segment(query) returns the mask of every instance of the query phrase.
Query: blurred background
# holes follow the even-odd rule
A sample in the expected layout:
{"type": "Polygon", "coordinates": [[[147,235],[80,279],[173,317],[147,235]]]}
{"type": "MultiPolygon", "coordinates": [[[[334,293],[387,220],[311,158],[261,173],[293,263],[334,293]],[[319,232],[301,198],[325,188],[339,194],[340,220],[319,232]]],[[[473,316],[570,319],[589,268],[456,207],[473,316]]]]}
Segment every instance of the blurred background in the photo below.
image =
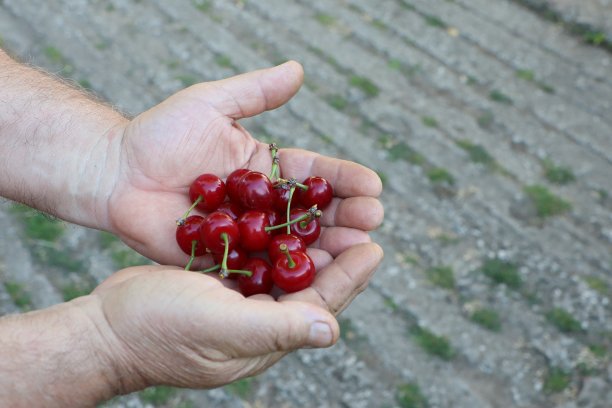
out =
{"type": "MultiPolygon", "coordinates": [[[[287,106],[242,123],[257,138],[356,161],[376,170],[384,182],[385,223],[373,236],[386,250],[386,259],[368,288],[340,318],[343,338],[331,349],[293,353],[266,373],[215,390],[203,391],[156,387],[111,401],[104,407],[519,407],[612,407],[612,197],[612,2],[604,0],[383,0],[157,1],[0,0],[0,43],[10,54],[65,78],[132,116],[154,105],[176,91],[200,81],[214,80],[294,59],[305,65],[305,85],[287,106]]],[[[44,307],[85,294],[118,268],[148,262],[110,235],[63,223],[5,201],[0,206],[0,314],[17,313],[44,307]]]]}

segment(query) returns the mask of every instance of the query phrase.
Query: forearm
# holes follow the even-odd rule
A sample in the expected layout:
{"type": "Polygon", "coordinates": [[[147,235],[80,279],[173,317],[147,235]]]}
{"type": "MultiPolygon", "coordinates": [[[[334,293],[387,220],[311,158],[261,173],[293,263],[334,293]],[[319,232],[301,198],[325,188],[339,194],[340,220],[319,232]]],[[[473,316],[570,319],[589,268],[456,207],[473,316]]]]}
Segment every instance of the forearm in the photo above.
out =
{"type": "Polygon", "coordinates": [[[117,166],[122,128],[127,120],[112,109],[93,100],[79,91],[43,73],[14,61],[0,50],[0,196],[24,203],[67,220],[92,227],[105,228],[107,224],[106,199],[112,188],[117,166]]]}
{"type": "Polygon", "coordinates": [[[0,400],[3,406],[17,407],[48,406],[94,406],[96,402],[110,398],[121,391],[118,385],[118,370],[108,356],[108,340],[96,325],[96,318],[88,316],[89,298],[85,297],[74,301],[43,310],[20,315],[8,316],[0,319],[0,392],[0,400]]]}

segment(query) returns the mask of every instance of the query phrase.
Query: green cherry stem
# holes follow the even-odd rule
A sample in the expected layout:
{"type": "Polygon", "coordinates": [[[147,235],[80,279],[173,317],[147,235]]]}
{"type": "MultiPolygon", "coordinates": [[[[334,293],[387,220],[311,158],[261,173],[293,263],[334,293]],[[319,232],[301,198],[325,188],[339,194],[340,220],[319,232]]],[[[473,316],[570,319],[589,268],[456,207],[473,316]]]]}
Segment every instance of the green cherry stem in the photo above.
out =
{"type": "Polygon", "coordinates": [[[276,180],[279,176],[279,158],[277,154],[278,152],[278,148],[276,144],[272,142],[269,146],[269,150],[271,151],[272,159],[272,165],[269,177],[270,180],[276,180]]]}
{"type": "Polygon", "coordinates": [[[279,250],[287,257],[288,263],[288,267],[291,269],[293,269],[296,265],[295,261],[292,258],[288,249],[288,246],[284,243],[279,246],[279,250]]]}
{"type": "Polygon", "coordinates": [[[306,191],[309,187],[303,184],[298,182],[294,179],[289,179],[289,180],[281,178],[278,178],[276,181],[275,187],[278,186],[286,184],[292,185],[296,186],[302,190],[306,191]]]}
{"type": "Polygon", "coordinates": [[[198,195],[198,197],[190,207],[183,215],[183,216],[176,221],[177,226],[181,226],[194,208],[200,203],[203,199],[202,195],[198,195]]]}
{"type": "Polygon", "coordinates": [[[217,264],[211,267],[201,271],[201,273],[206,273],[213,272],[221,268],[221,265],[219,264],[217,264]]]}
{"type": "Polygon", "coordinates": [[[227,233],[224,232],[220,234],[220,236],[224,242],[224,253],[221,265],[221,269],[222,271],[227,270],[227,261],[229,250],[229,242],[227,233]]]}
{"type": "Polygon", "coordinates": [[[192,240],[191,247],[191,255],[189,261],[185,267],[185,271],[189,271],[195,258],[195,251],[197,244],[197,240],[192,240]]]}
{"type": "MultiPolygon", "coordinates": [[[[290,218],[291,203],[295,190],[295,186],[292,186],[289,192],[289,196],[288,201],[286,213],[286,222],[288,223],[291,221],[290,218]]],[[[290,228],[290,224],[286,225],[287,231],[288,236],[291,232],[290,228]]]]}
{"type": "Polygon", "coordinates": [[[299,217],[295,219],[285,223],[272,226],[265,227],[265,231],[267,232],[275,230],[289,226],[299,222],[306,222],[306,226],[309,222],[309,218],[315,217],[319,218],[322,214],[322,212],[316,209],[316,205],[311,208],[313,215],[310,210],[306,213],[299,217]]]}

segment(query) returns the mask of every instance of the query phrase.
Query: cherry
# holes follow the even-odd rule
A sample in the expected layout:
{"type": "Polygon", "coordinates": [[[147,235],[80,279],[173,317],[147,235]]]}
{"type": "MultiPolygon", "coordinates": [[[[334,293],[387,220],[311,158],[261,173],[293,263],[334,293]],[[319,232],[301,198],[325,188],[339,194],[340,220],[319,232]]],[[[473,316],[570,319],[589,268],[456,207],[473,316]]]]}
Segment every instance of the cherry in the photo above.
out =
{"type": "Polygon", "coordinates": [[[248,169],[243,168],[235,170],[229,174],[226,180],[226,186],[227,194],[231,201],[237,203],[239,202],[239,180],[247,173],[251,171],[248,169]]]}
{"type": "Polygon", "coordinates": [[[206,252],[206,248],[201,239],[200,231],[204,218],[198,215],[192,215],[183,220],[177,228],[176,231],[176,240],[179,246],[186,254],[191,255],[192,251],[192,242],[196,241],[194,253],[195,256],[203,256],[206,252]]]}
{"type": "Polygon", "coordinates": [[[309,188],[305,189],[299,188],[296,190],[296,194],[298,202],[308,209],[315,205],[320,209],[325,209],[330,203],[333,197],[333,189],[330,183],[324,178],[316,176],[310,176],[302,184],[309,188]]]}
{"type": "Polygon", "coordinates": [[[239,205],[234,202],[230,201],[226,201],[219,206],[216,211],[224,213],[228,215],[235,221],[240,217],[244,211],[239,205]]]}
{"type": "Polygon", "coordinates": [[[272,196],[273,200],[273,208],[277,211],[284,213],[287,209],[289,202],[290,188],[287,188],[288,184],[276,184],[274,188],[272,196]]]}
{"type": "Polygon", "coordinates": [[[219,212],[212,212],[203,221],[201,229],[201,238],[207,248],[208,248],[214,253],[223,253],[226,245],[230,250],[238,244],[240,236],[238,226],[234,220],[227,214],[219,212]]]}
{"type": "Polygon", "coordinates": [[[266,294],[270,292],[273,286],[272,273],[272,269],[271,265],[261,258],[257,257],[252,257],[243,265],[242,269],[252,272],[251,276],[240,274],[237,279],[240,292],[246,297],[257,294],[266,294]]]}
{"type": "Polygon", "coordinates": [[[244,208],[259,210],[269,210],[272,206],[272,201],[273,187],[268,176],[262,173],[254,171],[250,171],[242,176],[239,182],[239,190],[238,194],[240,203],[244,208]]]}
{"type": "Polygon", "coordinates": [[[280,234],[273,237],[268,246],[268,254],[271,262],[275,262],[278,258],[284,255],[280,248],[281,245],[285,244],[290,252],[299,251],[305,252],[307,247],[304,241],[299,237],[295,235],[287,234],[280,234]]]}
{"type": "MultiPolygon", "coordinates": [[[[237,246],[228,251],[227,261],[226,259],[227,269],[241,269],[246,262],[248,258],[248,253],[243,249],[239,246],[237,246]]],[[[223,253],[213,253],[213,259],[217,264],[221,264],[223,260],[223,253]]],[[[236,274],[230,274],[230,277],[236,277],[236,274]]]]}
{"type": "Polygon", "coordinates": [[[209,173],[198,176],[192,183],[189,190],[189,197],[193,204],[197,201],[197,207],[203,211],[208,212],[214,211],[224,200],[226,195],[226,189],[225,184],[218,176],[209,173]]]}
{"type": "Polygon", "coordinates": [[[316,241],[320,234],[321,230],[320,224],[318,219],[321,215],[321,212],[314,207],[308,210],[301,208],[295,208],[290,211],[290,219],[293,220],[310,213],[310,217],[304,220],[291,225],[291,233],[303,239],[306,245],[309,245],[316,241]]]}
{"type": "MultiPolygon", "coordinates": [[[[266,212],[268,216],[269,224],[271,226],[276,226],[282,224],[285,220],[284,216],[280,213],[272,210],[270,210],[266,212]]],[[[271,231],[272,235],[275,235],[283,232],[283,231],[282,227],[281,229],[275,229],[271,231]]]]}
{"type": "Polygon", "coordinates": [[[240,233],[241,242],[241,246],[248,251],[263,251],[268,247],[272,234],[265,229],[269,226],[269,217],[267,212],[262,211],[250,210],[241,215],[237,222],[240,233]]]}
{"type": "Polygon", "coordinates": [[[280,250],[286,256],[278,258],[275,262],[272,272],[272,278],[276,286],[288,293],[296,292],[306,288],[312,284],[316,273],[314,264],[310,257],[305,252],[297,251],[290,253],[286,245],[281,245],[280,250]]]}

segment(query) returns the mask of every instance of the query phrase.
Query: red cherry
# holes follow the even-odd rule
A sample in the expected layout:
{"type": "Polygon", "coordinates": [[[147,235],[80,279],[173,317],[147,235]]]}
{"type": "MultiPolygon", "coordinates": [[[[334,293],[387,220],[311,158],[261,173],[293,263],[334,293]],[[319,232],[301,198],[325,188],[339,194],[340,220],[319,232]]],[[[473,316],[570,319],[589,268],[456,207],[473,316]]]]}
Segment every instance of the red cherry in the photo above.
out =
{"type": "Polygon", "coordinates": [[[254,171],[250,171],[242,176],[239,182],[239,194],[240,204],[245,208],[264,211],[270,209],[272,206],[272,195],[274,189],[267,175],[254,171]]]}
{"type": "Polygon", "coordinates": [[[227,194],[231,201],[237,203],[239,202],[239,180],[247,173],[251,171],[248,169],[243,168],[235,170],[229,174],[226,180],[226,186],[227,194]]]}
{"type": "Polygon", "coordinates": [[[266,294],[270,292],[273,286],[272,273],[272,267],[264,260],[258,257],[254,257],[248,259],[241,269],[251,271],[252,273],[251,277],[241,274],[238,278],[238,286],[241,293],[246,297],[256,294],[266,294]]]}
{"type": "Polygon", "coordinates": [[[289,252],[300,251],[305,252],[307,247],[304,241],[299,237],[295,235],[287,234],[280,234],[273,237],[268,246],[268,253],[270,260],[274,263],[279,257],[283,257],[284,255],[280,248],[282,244],[286,245],[289,251],[289,252]]]}
{"type": "Polygon", "coordinates": [[[222,235],[224,232],[227,236],[228,244],[228,249],[230,250],[238,244],[240,236],[238,227],[236,223],[229,215],[219,212],[213,212],[204,219],[201,229],[201,237],[206,247],[210,249],[214,253],[224,253],[225,243],[222,235]]]}
{"type": "Polygon", "coordinates": [[[189,197],[192,202],[196,202],[200,198],[200,202],[196,206],[203,211],[208,212],[214,211],[225,199],[226,191],[225,183],[220,178],[213,174],[202,174],[195,179],[192,183],[189,190],[189,197]]]}
{"type": "MultiPolygon", "coordinates": [[[[291,225],[291,233],[303,239],[307,246],[316,241],[320,234],[321,230],[320,224],[318,218],[315,217],[308,220],[301,221],[291,225]]],[[[300,208],[296,208],[291,210],[290,215],[290,219],[293,220],[305,214],[310,211],[300,208]]]]}
{"type": "Polygon", "coordinates": [[[281,185],[276,185],[278,186],[274,186],[273,193],[272,198],[273,196],[273,208],[277,211],[282,212],[280,213],[285,213],[287,209],[290,192],[290,189],[285,187],[281,185]]]}
{"type": "MultiPolygon", "coordinates": [[[[240,270],[248,259],[248,254],[245,250],[238,246],[237,246],[228,251],[227,264],[227,268],[230,269],[240,270]]],[[[220,265],[223,259],[223,253],[213,253],[213,258],[216,263],[220,265]]],[[[227,278],[234,279],[238,279],[239,274],[234,273],[230,273],[227,278]]]]}
{"type": "Polygon", "coordinates": [[[241,215],[237,222],[240,233],[241,246],[248,251],[263,251],[268,247],[272,234],[264,229],[270,226],[269,223],[268,212],[251,210],[241,215]]]}
{"type": "Polygon", "coordinates": [[[201,239],[200,231],[204,218],[197,215],[192,215],[183,220],[176,230],[176,240],[179,246],[186,254],[191,255],[193,240],[197,241],[194,254],[196,256],[203,256],[206,252],[206,248],[201,239]]]}
{"type": "Polygon", "coordinates": [[[299,188],[296,189],[297,200],[303,207],[310,208],[317,204],[317,208],[322,210],[329,205],[333,197],[333,189],[330,183],[324,178],[316,176],[310,176],[302,183],[309,188],[306,190],[299,188]]]}
{"type": "Polygon", "coordinates": [[[283,253],[287,256],[278,258],[274,264],[272,272],[272,278],[276,286],[288,293],[296,292],[306,288],[312,284],[316,273],[314,263],[306,253],[301,251],[289,252],[285,246],[283,253]]]}
{"type": "Polygon", "coordinates": [[[226,201],[219,206],[216,211],[224,213],[228,215],[235,221],[240,217],[244,211],[239,205],[235,203],[230,201],[226,201]]]}
{"type": "MultiPolygon", "coordinates": [[[[281,213],[271,210],[270,210],[266,212],[268,216],[269,224],[270,226],[274,226],[279,225],[285,222],[285,216],[281,213]]],[[[270,231],[270,232],[272,236],[279,234],[287,230],[285,229],[279,228],[281,229],[277,229],[270,231]]]]}

